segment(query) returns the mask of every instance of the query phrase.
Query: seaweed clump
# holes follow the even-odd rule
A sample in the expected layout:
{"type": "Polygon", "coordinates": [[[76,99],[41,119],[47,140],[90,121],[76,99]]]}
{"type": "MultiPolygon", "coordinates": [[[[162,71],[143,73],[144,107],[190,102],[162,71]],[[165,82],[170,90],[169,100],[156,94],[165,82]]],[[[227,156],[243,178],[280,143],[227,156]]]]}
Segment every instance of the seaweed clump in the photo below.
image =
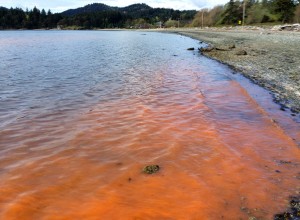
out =
{"type": "Polygon", "coordinates": [[[276,214],[274,217],[274,220],[300,220],[300,198],[294,197],[292,197],[290,202],[290,206],[289,211],[280,214],[276,214]]]}
{"type": "Polygon", "coordinates": [[[160,168],[159,165],[147,165],[149,166],[145,166],[143,169],[143,172],[147,174],[152,174],[158,172],[160,168]]]}

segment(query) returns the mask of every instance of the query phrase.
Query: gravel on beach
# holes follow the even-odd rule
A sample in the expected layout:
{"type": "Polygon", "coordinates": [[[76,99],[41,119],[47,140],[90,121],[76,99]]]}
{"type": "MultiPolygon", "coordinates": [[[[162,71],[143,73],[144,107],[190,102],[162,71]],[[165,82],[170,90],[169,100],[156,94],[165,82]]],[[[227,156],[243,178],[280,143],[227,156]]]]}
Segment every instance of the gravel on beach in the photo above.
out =
{"type": "Polygon", "coordinates": [[[256,30],[240,30],[194,29],[176,29],[167,32],[172,32],[191,37],[209,44],[209,47],[213,50],[204,50],[202,54],[220,61],[230,66],[234,69],[261,86],[273,92],[275,101],[279,103],[285,108],[289,108],[293,113],[300,113],[300,32],[286,31],[256,30]]]}

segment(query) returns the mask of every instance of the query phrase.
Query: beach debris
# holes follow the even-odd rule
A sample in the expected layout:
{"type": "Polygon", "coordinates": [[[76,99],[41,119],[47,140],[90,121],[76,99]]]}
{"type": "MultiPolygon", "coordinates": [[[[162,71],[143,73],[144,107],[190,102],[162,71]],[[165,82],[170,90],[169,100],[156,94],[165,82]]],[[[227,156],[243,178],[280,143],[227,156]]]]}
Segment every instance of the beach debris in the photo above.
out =
{"type": "Polygon", "coordinates": [[[159,165],[148,165],[143,168],[143,172],[147,174],[152,174],[158,172],[160,168],[159,165]]]}
{"type": "Polygon", "coordinates": [[[192,51],[196,49],[193,47],[191,48],[186,49],[192,51]]]}
{"type": "Polygon", "coordinates": [[[247,52],[244,50],[238,50],[235,54],[239,56],[242,55],[247,55],[247,52]]]}
{"type": "Polygon", "coordinates": [[[300,24],[288,24],[286,25],[277,25],[275,26],[270,30],[275,31],[300,31],[300,24]]]}

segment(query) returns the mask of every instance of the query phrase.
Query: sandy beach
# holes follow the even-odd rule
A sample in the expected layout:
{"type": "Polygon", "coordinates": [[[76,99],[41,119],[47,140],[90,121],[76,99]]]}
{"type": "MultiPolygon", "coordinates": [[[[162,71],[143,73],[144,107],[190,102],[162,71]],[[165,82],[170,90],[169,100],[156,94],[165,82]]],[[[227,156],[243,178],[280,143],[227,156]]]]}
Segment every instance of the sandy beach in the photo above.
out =
{"type": "Polygon", "coordinates": [[[242,30],[236,29],[232,30],[216,29],[207,29],[203,30],[197,29],[179,29],[175,30],[167,31],[191,37],[200,41],[199,47],[201,47],[201,42],[208,43],[211,50],[201,52],[209,57],[220,61],[230,66],[235,70],[241,73],[255,83],[273,92],[274,96],[274,100],[282,105],[282,110],[288,108],[292,110],[292,115],[296,117],[296,113],[300,113],[300,63],[299,59],[300,55],[300,32],[284,31],[275,31],[259,29],[260,30],[242,30]]]}

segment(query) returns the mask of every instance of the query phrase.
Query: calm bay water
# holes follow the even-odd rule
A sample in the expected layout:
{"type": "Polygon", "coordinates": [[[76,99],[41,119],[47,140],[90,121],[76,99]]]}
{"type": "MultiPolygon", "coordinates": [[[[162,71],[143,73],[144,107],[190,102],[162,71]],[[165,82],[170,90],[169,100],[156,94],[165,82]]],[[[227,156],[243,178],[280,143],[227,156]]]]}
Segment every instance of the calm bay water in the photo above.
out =
{"type": "Polygon", "coordinates": [[[288,202],[288,196],[299,192],[299,179],[300,153],[296,142],[300,140],[300,125],[276,110],[277,106],[269,101],[270,97],[265,92],[232,74],[232,70],[195,52],[185,50],[190,47],[201,47],[197,41],[181,36],[149,32],[105,31],[9,31],[0,33],[0,219],[246,219],[253,217],[270,220],[275,213],[283,211],[288,202]],[[150,164],[159,164],[161,169],[156,175],[146,175],[141,172],[144,166],[150,164]],[[282,126],[275,121],[283,122],[282,126]]]}

